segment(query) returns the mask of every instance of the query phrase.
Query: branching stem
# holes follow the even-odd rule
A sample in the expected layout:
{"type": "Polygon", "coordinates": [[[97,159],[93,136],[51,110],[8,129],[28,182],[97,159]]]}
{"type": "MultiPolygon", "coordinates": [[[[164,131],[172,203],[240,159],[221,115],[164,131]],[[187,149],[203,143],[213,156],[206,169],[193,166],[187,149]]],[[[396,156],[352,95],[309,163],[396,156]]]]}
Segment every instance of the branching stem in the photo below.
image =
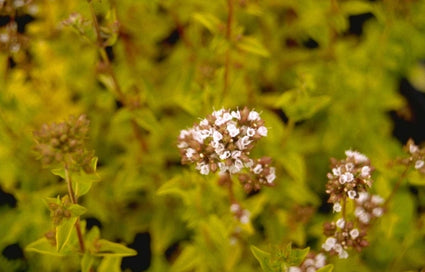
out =
{"type": "Polygon", "coordinates": [[[409,162],[402,173],[399,177],[390,194],[386,200],[383,207],[386,209],[393,198],[395,194],[398,190],[405,179],[407,175],[409,169],[411,165],[411,162],[409,162]]]}

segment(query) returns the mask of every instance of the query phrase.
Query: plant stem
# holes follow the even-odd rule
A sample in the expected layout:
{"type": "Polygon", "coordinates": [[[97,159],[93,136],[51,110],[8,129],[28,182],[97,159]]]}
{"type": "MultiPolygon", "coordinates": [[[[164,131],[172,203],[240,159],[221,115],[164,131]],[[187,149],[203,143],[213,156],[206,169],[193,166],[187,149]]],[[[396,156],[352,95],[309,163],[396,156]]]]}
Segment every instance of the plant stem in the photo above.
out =
{"type": "MultiPolygon", "coordinates": [[[[65,178],[68,188],[68,193],[73,204],[77,204],[77,199],[73,190],[72,185],[72,181],[70,176],[69,171],[67,166],[65,166],[65,178]]],[[[82,233],[80,225],[80,219],[78,216],[76,221],[75,226],[79,242],[80,249],[83,254],[85,251],[85,247],[82,233]]]]}
{"type": "Polygon", "coordinates": [[[383,206],[385,210],[387,208],[390,202],[393,198],[395,194],[398,190],[401,185],[401,184],[406,177],[411,164],[411,162],[409,162],[406,166],[404,170],[400,176],[399,177],[393,189],[388,197],[385,202],[383,206]]]}
{"type": "Polygon", "coordinates": [[[227,0],[228,13],[226,27],[226,40],[227,38],[229,48],[227,49],[225,57],[224,77],[223,92],[223,96],[221,97],[225,97],[228,91],[229,85],[229,75],[230,71],[231,55],[231,47],[232,33],[233,11],[233,0],[227,0]]]}
{"type": "MultiPolygon", "coordinates": [[[[91,0],[87,0],[89,5],[91,15],[96,34],[96,44],[99,50],[101,59],[105,66],[107,72],[111,78],[114,86],[114,90],[116,93],[118,99],[122,104],[124,106],[128,106],[128,102],[124,93],[123,93],[111,63],[109,59],[106,51],[104,42],[102,40],[100,27],[94,10],[93,5],[91,0]]],[[[134,134],[137,140],[140,144],[141,149],[146,152],[147,146],[139,130],[137,122],[133,119],[131,119],[131,122],[134,134]]]]}
{"type": "Polygon", "coordinates": [[[346,221],[346,195],[345,193],[342,201],[342,217],[345,223],[346,221]]]}
{"type": "Polygon", "coordinates": [[[234,197],[233,184],[232,179],[229,173],[226,173],[226,179],[228,190],[229,197],[230,201],[231,204],[236,203],[237,203],[235,196],[234,197]]]}

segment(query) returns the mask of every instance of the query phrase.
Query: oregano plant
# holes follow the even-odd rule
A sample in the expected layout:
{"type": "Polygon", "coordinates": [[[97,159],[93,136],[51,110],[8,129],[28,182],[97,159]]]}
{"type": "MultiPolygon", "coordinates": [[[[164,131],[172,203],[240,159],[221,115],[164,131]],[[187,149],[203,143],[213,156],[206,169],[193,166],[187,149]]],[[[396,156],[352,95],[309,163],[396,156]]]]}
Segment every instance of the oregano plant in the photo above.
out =
{"type": "Polygon", "coordinates": [[[98,228],[94,227],[87,233],[85,227],[85,222],[79,219],[88,209],[78,204],[79,198],[87,194],[92,187],[93,183],[99,181],[99,177],[96,171],[97,158],[92,150],[88,148],[89,121],[84,114],[77,117],[70,116],[68,120],[60,123],[45,124],[38,130],[33,133],[36,144],[34,148],[43,166],[50,169],[53,174],[59,176],[66,185],[67,194],[53,198],[48,198],[44,200],[49,210],[52,221],[52,229],[46,232],[44,237],[28,245],[25,250],[47,255],[60,256],[74,255],[80,257],[81,268],[83,272],[93,271],[93,268],[99,265],[99,259],[103,259],[100,265],[114,269],[115,263],[119,262],[122,257],[136,255],[135,251],[121,244],[102,239],[98,228]]]}

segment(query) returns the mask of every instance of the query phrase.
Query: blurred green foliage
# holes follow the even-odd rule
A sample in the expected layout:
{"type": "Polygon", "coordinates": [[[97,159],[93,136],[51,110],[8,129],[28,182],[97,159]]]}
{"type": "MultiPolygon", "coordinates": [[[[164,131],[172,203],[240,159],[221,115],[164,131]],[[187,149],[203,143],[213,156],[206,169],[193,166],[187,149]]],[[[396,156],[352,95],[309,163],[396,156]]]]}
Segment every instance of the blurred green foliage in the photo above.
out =
{"type": "MultiPolygon", "coordinates": [[[[58,1],[47,0],[29,1],[0,1],[2,23],[0,31],[0,185],[2,190],[16,198],[16,205],[1,205],[0,271],[78,271],[78,257],[55,258],[25,251],[22,258],[5,258],[6,249],[16,243],[23,249],[50,229],[49,213],[42,199],[66,193],[66,185],[42,167],[34,156],[32,132],[42,124],[63,120],[72,114],[86,113],[91,121],[90,132],[91,145],[99,159],[98,172],[101,178],[79,202],[88,209],[81,219],[96,218],[101,224],[102,238],[131,245],[138,233],[150,233],[150,250],[139,252],[139,262],[148,258],[148,264],[135,269],[153,271],[259,271],[264,265],[256,257],[283,250],[290,241],[295,248],[319,249],[323,241],[322,224],[333,216],[324,192],[330,157],[342,158],[344,150],[353,148],[367,155],[376,169],[373,191],[386,198],[403,170],[388,163],[402,154],[401,144],[392,137],[392,124],[387,112],[406,108],[406,101],[398,94],[398,81],[405,76],[422,87],[424,74],[417,64],[425,57],[425,0],[396,1],[236,0],[223,1],[185,0],[58,1]],[[180,130],[190,126],[214,109],[244,107],[259,109],[270,133],[253,151],[273,158],[277,171],[276,187],[262,189],[258,194],[247,196],[239,186],[235,186],[235,195],[251,213],[251,222],[243,225],[232,217],[226,190],[217,184],[217,176],[202,176],[192,168],[181,165],[176,143],[180,130]],[[350,27],[350,16],[368,13],[370,17],[357,35],[350,27]],[[94,28],[93,13],[100,27],[94,28]],[[229,1],[232,9],[229,23],[229,1]]],[[[416,271],[425,266],[423,177],[408,174],[408,180],[420,197],[413,195],[404,183],[393,200],[387,213],[368,234],[370,245],[363,253],[352,252],[347,260],[329,259],[337,271],[416,271]]],[[[98,271],[129,269],[129,265],[112,258],[97,266],[98,271]]]]}

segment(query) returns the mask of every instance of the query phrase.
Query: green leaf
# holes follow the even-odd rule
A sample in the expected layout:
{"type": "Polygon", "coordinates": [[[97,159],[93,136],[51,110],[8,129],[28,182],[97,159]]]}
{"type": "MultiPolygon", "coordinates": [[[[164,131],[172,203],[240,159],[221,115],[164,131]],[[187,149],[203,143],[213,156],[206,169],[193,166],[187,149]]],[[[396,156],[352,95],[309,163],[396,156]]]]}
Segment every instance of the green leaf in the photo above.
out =
{"type": "Polygon", "coordinates": [[[305,258],[311,248],[308,247],[304,249],[292,249],[292,245],[290,244],[287,246],[290,247],[286,261],[286,263],[290,266],[299,266],[305,258]]]}
{"type": "Polygon", "coordinates": [[[194,14],[193,15],[193,19],[201,24],[205,27],[211,32],[213,33],[217,33],[219,31],[221,23],[219,19],[212,14],[208,13],[196,13],[194,14]]]}
{"type": "Polygon", "coordinates": [[[97,256],[119,256],[123,257],[128,256],[132,256],[137,255],[137,251],[133,249],[129,248],[122,244],[111,242],[107,240],[103,239],[101,239],[96,242],[97,246],[100,249],[95,253],[92,255],[97,256]]]}
{"type": "Polygon", "coordinates": [[[264,57],[270,57],[270,53],[268,51],[256,38],[250,37],[242,37],[242,39],[237,43],[237,47],[242,50],[247,52],[250,53],[264,57]]]}
{"type": "Polygon", "coordinates": [[[374,5],[367,1],[351,0],[353,1],[342,2],[340,6],[344,13],[351,15],[361,14],[363,13],[372,12],[374,9],[374,5]]]}
{"type": "Polygon", "coordinates": [[[85,253],[83,256],[83,258],[81,260],[81,268],[82,272],[90,272],[90,270],[92,266],[94,261],[94,257],[90,254],[89,253],[85,253]]]}
{"type": "Polygon", "coordinates": [[[187,193],[181,188],[180,183],[180,177],[174,177],[168,181],[163,184],[157,191],[157,195],[174,195],[179,196],[186,202],[188,198],[187,193]]]}
{"type": "Polygon", "coordinates": [[[85,213],[87,210],[86,208],[80,205],[76,204],[72,204],[71,206],[67,208],[71,213],[73,217],[77,217],[85,213]]]}
{"type": "Polygon", "coordinates": [[[73,230],[74,230],[74,226],[77,220],[77,217],[72,217],[70,218],[64,218],[59,226],[56,227],[56,239],[57,245],[56,243],[56,248],[58,252],[62,252],[65,247],[69,241],[73,230]]]}
{"type": "Polygon", "coordinates": [[[179,272],[188,271],[192,271],[196,268],[198,263],[199,263],[200,256],[198,250],[192,245],[187,245],[183,250],[176,261],[173,264],[170,270],[171,271],[179,272]]]}
{"type": "Polygon", "coordinates": [[[298,90],[292,90],[286,92],[281,95],[276,103],[276,106],[281,107],[283,111],[287,114],[289,118],[296,122],[297,121],[308,119],[315,115],[318,112],[325,107],[330,103],[330,97],[325,95],[321,96],[310,96],[302,93],[298,90]]]}
{"type": "Polygon", "coordinates": [[[271,254],[260,249],[252,245],[251,246],[251,251],[260,264],[261,267],[264,272],[274,272],[270,262],[271,260],[271,254]]]}
{"type": "Polygon", "coordinates": [[[99,266],[97,272],[121,272],[121,268],[120,267],[122,259],[122,257],[111,256],[107,256],[103,258],[102,261],[99,266]]]}
{"type": "Polygon", "coordinates": [[[332,264],[327,264],[329,265],[326,265],[323,267],[315,271],[318,272],[332,272],[334,267],[332,264]]]}
{"type": "Polygon", "coordinates": [[[62,178],[63,179],[65,179],[65,170],[62,166],[61,168],[56,168],[51,170],[51,173],[62,178]]]}
{"type": "Polygon", "coordinates": [[[280,157],[279,160],[283,165],[285,169],[288,173],[293,179],[302,183],[305,183],[306,169],[304,158],[298,153],[294,152],[287,152],[284,156],[280,157]]]}
{"type": "Polygon", "coordinates": [[[31,252],[36,252],[41,254],[57,256],[62,256],[66,255],[57,251],[55,247],[44,237],[43,237],[29,244],[25,249],[26,251],[31,252]]]}
{"type": "Polygon", "coordinates": [[[153,132],[159,130],[160,126],[157,119],[152,111],[148,109],[144,108],[143,109],[132,111],[133,116],[135,121],[136,121],[139,126],[148,131],[153,132]]]}

